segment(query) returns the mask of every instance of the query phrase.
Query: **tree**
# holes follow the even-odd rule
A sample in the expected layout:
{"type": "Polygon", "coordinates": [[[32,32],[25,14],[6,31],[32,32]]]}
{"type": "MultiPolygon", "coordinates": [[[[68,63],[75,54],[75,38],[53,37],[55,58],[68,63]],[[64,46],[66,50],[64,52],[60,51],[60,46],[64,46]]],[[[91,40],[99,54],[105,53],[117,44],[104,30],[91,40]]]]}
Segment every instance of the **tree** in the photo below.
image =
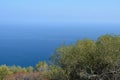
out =
{"type": "Polygon", "coordinates": [[[119,76],[120,70],[119,72],[120,66],[119,68],[120,61],[119,63],[120,55],[120,37],[115,35],[116,36],[109,35],[105,35],[100,37],[95,41],[86,39],[84,40],[80,40],[74,45],[67,46],[63,46],[58,49],[54,55],[58,54],[57,55],[56,57],[53,58],[52,61],[55,62],[57,56],[57,59],[59,61],[56,61],[59,65],[65,72],[65,74],[69,76],[69,79],[66,80],[114,80],[112,79],[117,78],[116,80],[118,80],[120,75],[119,76]],[[117,77],[116,76],[117,74],[117,77]]]}

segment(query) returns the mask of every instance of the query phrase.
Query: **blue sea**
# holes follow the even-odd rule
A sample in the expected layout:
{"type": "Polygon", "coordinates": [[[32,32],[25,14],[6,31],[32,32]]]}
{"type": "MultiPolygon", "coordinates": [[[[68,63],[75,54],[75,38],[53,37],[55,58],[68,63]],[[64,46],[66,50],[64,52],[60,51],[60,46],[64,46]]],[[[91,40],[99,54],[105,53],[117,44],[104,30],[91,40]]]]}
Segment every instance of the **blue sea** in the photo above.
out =
{"type": "Polygon", "coordinates": [[[30,66],[34,66],[40,61],[47,61],[48,63],[50,55],[52,55],[56,49],[60,47],[61,45],[66,44],[64,45],[74,44],[78,39],[82,39],[82,40],[87,38],[89,39],[96,40],[100,35],[109,34],[115,34],[119,35],[120,33],[120,25],[116,24],[80,24],[74,25],[76,24],[71,25],[67,24],[59,25],[49,25],[45,24],[47,25],[0,25],[0,65],[5,64],[10,66],[11,65],[30,66]]]}

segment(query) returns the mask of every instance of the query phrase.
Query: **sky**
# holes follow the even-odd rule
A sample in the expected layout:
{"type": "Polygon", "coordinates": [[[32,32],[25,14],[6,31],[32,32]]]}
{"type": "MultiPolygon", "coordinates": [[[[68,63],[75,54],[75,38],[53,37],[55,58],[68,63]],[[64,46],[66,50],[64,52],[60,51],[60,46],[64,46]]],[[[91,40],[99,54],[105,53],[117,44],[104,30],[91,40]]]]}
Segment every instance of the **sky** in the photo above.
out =
{"type": "Polygon", "coordinates": [[[83,23],[110,23],[119,24],[120,22],[120,0],[0,0],[0,24],[20,24],[67,24],[74,23],[72,24],[83,23]]]}

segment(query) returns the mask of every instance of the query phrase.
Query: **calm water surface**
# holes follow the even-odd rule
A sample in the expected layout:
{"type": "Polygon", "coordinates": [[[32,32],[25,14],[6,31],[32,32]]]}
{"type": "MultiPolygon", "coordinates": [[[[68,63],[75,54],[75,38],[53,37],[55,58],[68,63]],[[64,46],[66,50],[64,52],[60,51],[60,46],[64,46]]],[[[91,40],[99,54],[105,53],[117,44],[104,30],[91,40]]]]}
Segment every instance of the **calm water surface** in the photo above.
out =
{"type": "Polygon", "coordinates": [[[56,25],[52,26],[44,25],[30,26],[32,25],[0,25],[0,65],[2,64],[13,65],[28,66],[32,65],[33,67],[39,61],[48,61],[50,56],[55,50],[57,48],[63,44],[74,44],[76,40],[80,39],[89,38],[95,40],[96,40],[98,36],[105,34],[115,34],[119,35],[120,33],[120,25],[101,24],[93,24],[95,25],[89,24],[90,25],[84,24],[80,24],[82,25],[56,25]]]}

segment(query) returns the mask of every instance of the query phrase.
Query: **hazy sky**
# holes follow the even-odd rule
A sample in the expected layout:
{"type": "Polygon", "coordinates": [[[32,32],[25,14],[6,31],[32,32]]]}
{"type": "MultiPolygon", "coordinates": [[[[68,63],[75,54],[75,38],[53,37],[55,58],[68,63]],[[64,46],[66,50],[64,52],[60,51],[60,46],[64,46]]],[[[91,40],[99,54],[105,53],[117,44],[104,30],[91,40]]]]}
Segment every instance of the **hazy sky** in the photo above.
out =
{"type": "Polygon", "coordinates": [[[68,23],[113,23],[117,24],[120,23],[120,0],[0,0],[0,24],[52,24],[56,23],[57,24],[66,23],[70,24],[68,23]]]}

